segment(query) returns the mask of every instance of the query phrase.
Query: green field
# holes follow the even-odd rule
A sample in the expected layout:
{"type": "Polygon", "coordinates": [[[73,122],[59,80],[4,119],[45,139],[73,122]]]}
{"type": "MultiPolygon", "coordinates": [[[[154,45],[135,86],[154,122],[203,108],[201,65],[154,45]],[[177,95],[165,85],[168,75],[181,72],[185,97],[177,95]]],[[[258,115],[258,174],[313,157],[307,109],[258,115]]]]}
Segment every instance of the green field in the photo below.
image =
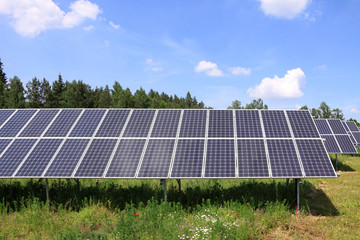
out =
{"type": "Polygon", "coordinates": [[[73,180],[50,180],[50,210],[46,202],[45,182],[36,180],[0,180],[0,239],[168,239],[305,239],[357,239],[360,235],[360,158],[349,155],[340,156],[338,165],[341,176],[336,179],[319,179],[303,180],[301,187],[301,215],[295,215],[295,190],[293,181],[286,187],[286,180],[182,180],[182,191],[178,191],[177,181],[168,180],[168,202],[163,202],[163,190],[158,180],[81,180],[79,185],[73,180]]]}

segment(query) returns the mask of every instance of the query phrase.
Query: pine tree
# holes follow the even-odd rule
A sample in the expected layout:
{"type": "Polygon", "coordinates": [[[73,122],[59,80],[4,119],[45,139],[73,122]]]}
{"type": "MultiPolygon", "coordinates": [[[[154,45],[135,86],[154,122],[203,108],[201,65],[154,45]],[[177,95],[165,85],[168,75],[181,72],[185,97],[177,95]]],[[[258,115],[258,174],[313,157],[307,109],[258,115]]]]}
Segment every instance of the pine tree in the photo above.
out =
{"type": "Polygon", "coordinates": [[[58,80],[54,81],[52,85],[53,98],[53,102],[49,103],[52,107],[57,107],[55,108],[61,107],[61,102],[63,102],[63,94],[65,90],[66,86],[62,79],[61,73],[60,75],[59,73],[58,80]]]}
{"type": "Polygon", "coordinates": [[[104,89],[99,93],[99,98],[97,103],[97,107],[100,108],[109,108],[111,105],[111,101],[112,101],[109,87],[106,85],[104,89]]]}
{"type": "Polygon", "coordinates": [[[6,75],[3,71],[3,64],[1,60],[1,57],[0,59],[0,82],[4,83],[6,85],[7,82],[6,75]]]}
{"type": "Polygon", "coordinates": [[[130,108],[134,107],[134,97],[131,92],[129,88],[128,88],[124,90],[123,89],[120,84],[116,81],[113,86],[113,90],[111,90],[112,94],[112,102],[111,107],[114,108],[130,108]]]}
{"type": "Polygon", "coordinates": [[[42,101],[43,97],[41,91],[41,83],[36,77],[34,78],[26,84],[27,92],[26,90],[27,96],[26,95],[27,102],[27,106],[30,108],[39,108],[43,106],[43,102],[42,101]]]}
{"type": "Polygon", "coordinates": [[[13,76],[15,77],[9,79],[9,87],[7,91],[6,92],[6,107],[9,108],[24,108],[25,106],[24,88],[22,83],[18,77],[17,76],[13,76]]]}
{"type": "Polygon", "coordinates": [[[134,107],[137,108],[149,108],[150,106],[150,100],[146,93],[144,89],[141,88],[135,92],[134,97],[134,107]]]}
{"type": "Polygon", "coordinates": [[[54,98],[53,94],[49,81],[47,81],[44,77],[41,83],[41,89],[42,101],[43,107],[48,108],[55,108],[56,106],[54,103],[54,98]]]}

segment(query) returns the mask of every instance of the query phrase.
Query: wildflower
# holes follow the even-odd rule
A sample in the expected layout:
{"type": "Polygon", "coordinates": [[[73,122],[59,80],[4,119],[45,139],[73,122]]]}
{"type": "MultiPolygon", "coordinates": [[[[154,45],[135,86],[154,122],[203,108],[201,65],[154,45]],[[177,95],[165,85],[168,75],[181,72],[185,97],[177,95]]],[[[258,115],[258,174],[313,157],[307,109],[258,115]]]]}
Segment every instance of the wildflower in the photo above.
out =
{"type": "Polygon", "coordinates": [[[249,205],[249,203],[246,203],[246,205],[249,205]]]}
{"type": "Polygon", "coordinates": [[[138,211],[136,214],[135,212],[135,216],[138,216],[139,215],[138,211]]]}
{"type": "Polygon", "coordinates": [[[236,216],[238,214],[234,213],[233,215],[236,216]]]}

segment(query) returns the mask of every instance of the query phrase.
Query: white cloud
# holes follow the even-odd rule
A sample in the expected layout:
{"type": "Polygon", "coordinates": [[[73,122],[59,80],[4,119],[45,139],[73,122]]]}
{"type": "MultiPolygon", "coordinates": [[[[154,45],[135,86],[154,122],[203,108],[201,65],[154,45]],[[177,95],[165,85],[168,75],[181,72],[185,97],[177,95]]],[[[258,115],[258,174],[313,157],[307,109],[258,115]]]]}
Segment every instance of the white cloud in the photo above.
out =
{"type": "Polygon", "coordinates": [[[249,75],[251,73],[251,69],[250,68],[236,67],[230,67],[229,70],[233,75],[249,75]]]}
{"type": "Polygon", "coordinates": [[[261,3],[261,8],[266,15],[274,16],[278,18],[291,19],[295,18],[297,16],[305,10],[307,6],[311,3],[311,0],[259,0],[261,3]]]}
{"type": "Polygon", "coordinates": [[[305,73],[299,68],[295,68],[297,69],[288,70],[284,77],[280,78],[276,75],[272,78],[264,78],[261,83],[253,88],[249,88],[247,92],[251,97],[267,99],[281,99],[298,98],[304,95],[301,89],[305,83],[305,73]]]}
{"type": "Polygon", "coordinates": [[[159,72],[163,70],[163,67],[159,66],[162,65],[158,62],[156,62],[151,58],[149,58],[145,60],[145,62],[147,66],[146,70],[149,71],[149,70],[155,72],[159,72]]]}
{"type": "Polygon", "coordinates": [[[90,25],[83,28],[85,31],[90,31],[96,28],[92,25],[90,25]]]}
{"type": "Polygon", "coordinates": [[[120,27],[120,25],[118,25],[114,24],[111,20],[109,23],[114,29],[119,29],[120,27]]]}
{"type": "Polygon", "coordinates": [[[33,37],[47,30],[51,29],[72,28],[82,23],[87,18],[94,20],[101,11],[97,5],[87,0],[78,0],[70,4],[71,11],[66,13],[59,8],[52,0],[2,0],[0,3],[0,14],[8,15],[11,19],[11,25],[14,27],[15,31],[24,36],[33,37]]]}
{"type": "Polygon", "coordinates": [[[164,69],[161,67],[153,67],[152,66],[151,71],[156,72],[162,71],[164,69]]]}
{"type": "Polygon", "coordinates": [[[351,108],[350,111],[352,113],[360,113],[360,111],[356,108],[351,108]]]}
{"type": "Polygon", "coordinates": [[[327,66],[324,64],[321,65],[314,68],[314,71],[322,71],[326,70],[327,66]]]}
{"type": "Polygon", "coordinates": [[[223,72],[219,69],[218,68],[217,64],[215,63],[210,62],[206,61],[202,61],[198,63],[198,64],[195,68],[195,72],[204,72],[209,76],[213,76],[217,77],[220,76],[224,76],[223,72]]]}

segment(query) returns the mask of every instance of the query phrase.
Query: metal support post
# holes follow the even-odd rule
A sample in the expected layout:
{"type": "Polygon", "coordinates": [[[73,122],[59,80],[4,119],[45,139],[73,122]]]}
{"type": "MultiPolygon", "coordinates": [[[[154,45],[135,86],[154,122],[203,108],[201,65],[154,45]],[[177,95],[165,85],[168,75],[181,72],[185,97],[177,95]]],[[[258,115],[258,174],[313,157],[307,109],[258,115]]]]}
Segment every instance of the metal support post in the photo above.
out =
{"type": "Polygon", "coordinates": [[[179,188],[179,192],[181,192],[181,179],[177,179],[178,184],[179,188]]]}
{"type": "Polygon", "coordinates": [[[295,179],[295,186],[296,200],[295,213],[296,215],[300,213],[300,189],[301,179],[295,179]]]}
{"type": "Polygon", "coordinates": [[[336,159],[335,164],[335,168],[337,172],[338,169],[337,164],[338,166],[338,161],[337,154],[335,154],[335,158],[336,156],[335,161],[336,159]]]}
{"type": "Polygon", "coordinates": [[[289,184],[289,178],[287,178],[286,181],[286,188],[288,188],[289,184]]]}
{"type": "Polygon", "coordinates": [[[45,179],[46,187],[46,194],[47,204],[49,208],[50,206],[49,205],[50,201],[49,194],[49,190],[48,179],[45,179]]]}
{"type": "Polygon", "coordinates": [[[167,200],[167,192],[166,179],[161,179],[160,181],[160,185],[163,185],[164,187],[164,199],[166,203],[167,200]]]}

